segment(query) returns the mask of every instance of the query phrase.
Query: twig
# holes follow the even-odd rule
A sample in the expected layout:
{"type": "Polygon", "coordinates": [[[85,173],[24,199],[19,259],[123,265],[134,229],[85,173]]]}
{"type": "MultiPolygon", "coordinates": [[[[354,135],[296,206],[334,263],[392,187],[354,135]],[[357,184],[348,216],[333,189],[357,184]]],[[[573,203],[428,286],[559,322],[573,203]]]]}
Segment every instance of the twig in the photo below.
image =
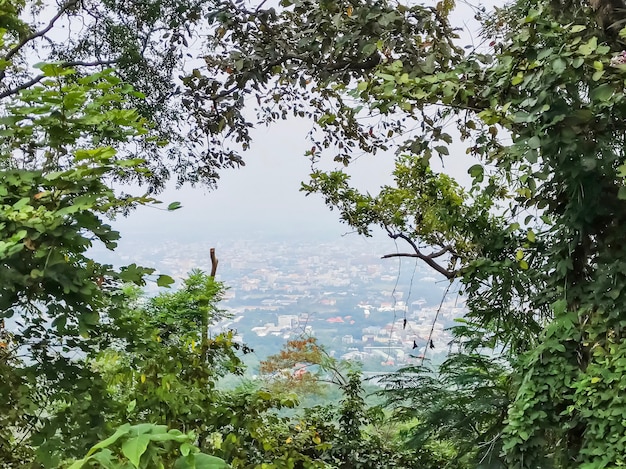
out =
{"type": "Polygon", "coordinates": [[[427,351],[431,347],[432,349],[432,337],[436,323],[446,297],[453,282],[450,282],[445,290],[443,295],[439,306],[435,315],[429,334],[421,359],[421,366],[423,366],[427,351]]]}
{"type": "Polygon", "coordinates": [[[267,1],[268,0],[265,0],[261,1],[259,5],[256,7],[255,12],[256,13],[258,13],[263,6],[267,1]]]}

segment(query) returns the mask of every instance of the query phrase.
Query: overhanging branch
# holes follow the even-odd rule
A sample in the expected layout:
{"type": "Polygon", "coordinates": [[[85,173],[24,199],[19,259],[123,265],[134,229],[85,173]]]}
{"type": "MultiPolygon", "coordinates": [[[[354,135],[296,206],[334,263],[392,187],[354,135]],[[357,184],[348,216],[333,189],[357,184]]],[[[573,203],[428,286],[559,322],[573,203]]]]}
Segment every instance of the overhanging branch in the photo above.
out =
{"type": "Polygon", "coordinates": [[[389,236],[393,239],[397,239],[399,238],[404,240],[413,248],[414,252],[412,253],[398,253],[388,254],[381,257],[383,259],[395,257],[407,257],[416,258],[422,260],[430,267],[439,273],[443,275],[448,279],[453,279],[458,275],[458,271],[452,271],[447,269],[435,261],[434,259],[448,252],[452,252],[452,248],[448,246],[445,247],[439,251],[434,252],[430,254],[423,254],[414,241],[407,236],[401,233],[394,233],[389,230],[387,230],[389,236]]]}
{"type": "Polygon", "coordinates": [[[13,88],[8,89],[3,92],[0,92],[0,100],[16,94],[20,91],[28,88],[36,84],[45,78],[45,75],[38,75],[33,78],[13,88]]]}

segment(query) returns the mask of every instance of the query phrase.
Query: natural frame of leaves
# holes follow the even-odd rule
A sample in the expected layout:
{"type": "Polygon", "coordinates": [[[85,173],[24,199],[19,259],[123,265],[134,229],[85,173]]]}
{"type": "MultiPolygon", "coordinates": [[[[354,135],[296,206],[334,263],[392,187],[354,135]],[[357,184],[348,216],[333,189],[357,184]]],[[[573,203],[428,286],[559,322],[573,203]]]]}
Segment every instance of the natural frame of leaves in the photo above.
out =
{"type": "MultiPolygon", "coordinates": [[[[434,8],[396,6],[383,1],[323,2],[282,0],[280,10],[259,7],[253,10],[226,1],[208,15],[214,27],[202,66],[184,78],[185,96],[203,131],[215,136],[225,132],[247,147],[249,122],[243,117],[247,95],[257,99],[260,120],[269,123],[292,114],[316,119],[315,142],[309,156],[317,160],[325,149],[343,164],[356,152],[387,148],[395,135],[407,135],[398,145],[397,187],[385,188],[379,196],[366,196],[351,188],[343,172],[316,173],[305,190],[322,192],[347,222],[364,233],[375,223],[409,243],[409,255],[426,261],[447,277],[460,280],[468,297],[469,319],[484,330],[488,347],[503,347],[513,359],[516,395],[509,409],[502,448],[508,467],[601,467],[619,464],[626,458],[622,420],[622,403],[614,388],[624,379],[622,327],[624,319],[617,303],[623,289],[624,175],[624,71],[612,63],[622,49],[618,31],[602,7],[600,22],[586,3],[552,4],[535,0],[517,2],[483,19],[485,41],[493,41],[492,50],[462,52],[447,21],[452,5],[443,1],[434,8]],[[470,154],[480,161],[469,170],[475,183],[469,191],[426,169],[433,155],[446,160],[452,137],[444,127],[454,120],[470,154]],[[375,123],[358,120],[363,109],[381,119],[375,123]],[[426,197],[411,204],[404,198],[413,192],[426,197]],[[444,217],[437,209],[441,204],[449,209],[444,217]],[[205,102],[213,105],[202,114],[205,102]]],[[[29,37],[29,29],[15,20],[10,26],[18,42],[29,37]]]]}
{"type": "MultiPolygon", "coordinates": [[[[123,298],[116,293],[123,282],[133,282],[142,286],[154,270],[131,265],[119,269],[93,261],[87,252],[95,241],[113,250],[120,235],[106,223],[106,218],[122,213],[135,206],[156,203],[152,197],[118,194],[110,187],[114,178],[135,173],[141,175],[147,171],[143,160],[121,156],[111,145],[126,145],[142,138],[150,138],[150,127],[138,113],[124,104],[126,96],[140,96],[108,70],[80,77],[70,68],[53,64],[39,64],[44,80],[5,99],[0,127],[2,135],[0,169],[0,222],[3,238],[0,242],[0,317],[14,323],[3,349],[9,367],[3,367],[3,383],[0,389],[3,404],[1,437],[3,441],[2,460],[12,461],[12,451],[37,447],[39,459],[49,467],[58,464],[54,449],[62,439],[73,439],[77,451],[104,430],[103,415],[111,411],[101,377],[72,356],[90,353],[110,341],[103,318],[116,318],[123,306],[123,298]],[[69,423],[73,411],[82,418],[69,423]],[[7,408],[16,401],[22,405],[7,408]]],[[[154,279],[161,285],[172,283],[172,278],[162,275],[154,279]]]]}

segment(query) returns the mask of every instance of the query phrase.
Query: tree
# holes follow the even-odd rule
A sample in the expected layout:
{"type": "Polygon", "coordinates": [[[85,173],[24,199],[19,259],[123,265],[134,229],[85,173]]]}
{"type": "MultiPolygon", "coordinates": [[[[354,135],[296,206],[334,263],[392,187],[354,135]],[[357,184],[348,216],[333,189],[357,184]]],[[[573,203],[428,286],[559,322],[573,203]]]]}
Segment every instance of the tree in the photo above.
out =
{"type": "Polygon", "coordinates": [[[317,459],[333,467],[348,469],[379,467],[395,468],[414,467],[440,467],[442,462],[436,455],[426,449],[408,450],[402,445],[402,439],[395,434],[389,439],[384,439],[374,430],[377,425],[387,423],[380,407],[366,404],[362,373],[353,364],[332,358],[312,336],[286,342],[280,353],[269,357],[261,362],[260,371],[269,383],[271,392],[279,396],[287,390],[297,392],[300,397],[312,393],[321,393],[325,391],[324,387],[336,386],[341,393],[338,404],[327,404],[305,408],[303,414],[297,415],[299,428],[308,428],[315,432],[313,439],[319,445],[312,450],[304,448],[306,454],[315,454],[317,459]]]}
{"type": "MultiPolygon", "coordinates": [[[[38,434],[43,440],[56,434],[58,422],[47,410],[61,402],[69,403],[76,398],[74,410],[84,409],[83,424],[93,429],[102,417],[88,401],[98,398],[102,390],[96,377],[72,358],[74,353],[85,354],[99,346],[103,317],[114,317],[120,308],[120,298],[114,294],[122,282],[144,283],[144,276],[155,271],[133,265],[118,269],[93,261],[86,254],[93,242],[101,242],[111,250],[119,236],[102,218],[124,212],[135,205],[155,202],[152,198],[144,196],[117,195],[110,187],[111,179],[118,175],[144,173],[146,169],[141,159],[120,159],[111,144],[128,144],[148,133],[147,123],[136,112],[121,105],[125,96],[135,93],[107,71],[78,78],[72,69],[49,64],[40,66],[45,79],[5,100],[1,126],[4,139],[0,145],[2,185],[0,189],[0,221],[3,237],[0,243],[0,310],[2,318],[9,318],[14,327],[5,349],[13,366],[6,368],[7,384],[14,382],[14,387],[2,387],[2,395],[21,393],[21,406],[3,413],[5,439],[15,435],[16,418],[27,422],[19,438],[38,434]]],[[[162,276],[157,280],[162,284],[174,282],[168,276],[162,276]]],[[[10,405],[10,400],[2,399],[3,405],[10,405]]]]}
{"type": "Polygon", "coordinates": [[[249,348],[234,341],[234,331],[217,334],[203,343],[202,325],[211,326],[223,319],[225,314],[217,308],[225,287],[201,271],[193,271],[177,291],[160,294],[152,298],[146,298],[134,290],[126,293],[126,309],[111,321],[107,331],[113,339],[110,346],[101,351],[95,351],[88,356],[88,362],[107,384],[107,388],[120,412],[110,416],[108,420],[144,422],[166,425],[169,429],[196,431],[201,446],[205,444],[211,413],[219,396],[215,389],[216,381],[230,373],[241,375],[244,367],[238,354],[251,352],[249,348]]]}
{"type": "Polygon", "coordinates": [[[437,370],[436,375],[429,367],[419,366],[408,367],[383,378],[387,388],[382,394],[387,398],[387,405],[393,409],[393,418],[409,424],[405,436],[408,446],[420,449],[446,445],[452,450],[440,467],[477,468],[507,468],[502,453],[502,433],[505,426],[504,421],[514,393],[511,383],[511,374],[508,363],[504,363],[501,357],[492,358],[480,353],[463,350],[463,353],[450,355],[437,370]]]}
{"type": "MultiPolygon", "coordinates": [[[[406,18],[384,2],[372,2],[366,16],[353,15],[354,33],[335,43],[331,39],[345,29],[341,13],[347,4],[332,5],[335,23],[324,13],[317,16],[319,29],[308,27],[299,17],[319,11],[309,2],[294,2],[295,9],[285,22],[274,8],[263,8],[264,3],[248,8],[244,3],[227,0],[147,0],[140,2],[117,0],[68,0],[61,2],[33,0],[3,2],[0,25],[3,32],[0,44],[0,108],[6,99],[32,87],[46,78],[32,63],[37,60],[76,70],[81,75],[113,67],[115,76],[142,93],[141,97],[127,97],[141,116],[151,121],[158,139],[139,141],[136,146],[123,148],[129,156],[143,154],[150,172],[125,176],[149,185],[151,191],[158,191],[173,177],[180,184],[187,182],[215,185],[222,169],[244,165],[243,153],[251,144],[250,128],[259,122],[269,123],[288,115],[324,117],[324,103],[342,102],[341,94],[332,89],[331,82],[370,73],[382,61],[376,51],[378,39],[407,58],[419,51],[421,45],[410,37],[424,26],[435,29],[440,26],[429,9],[411,8],[406,18]],[[247,98],[252,94],[263,105],[258,119],[251,119],[245,111],[247,98]],[[327,85],[315,91],[309,84],[318,78],[327,85]],[[302,95],[317,111],[305,108],[298,103],[302,95]],[[290,85],[300,83],[298,94],[291,94],[290,85]],[[317,37],[324,38],[322,47],[315,46],[317,37]],[[266,94],[267,85],[276,92],[266,94]],[[271,76],[280,76],[281,80],[273,81],[271,76]],[[293,26],[282,30],[281,25],[293,26]],[[284,94],[287,101],[278,99],[284,94]]],[[[336,141],[351,147],[355,138],[363,149],[376,149],[383,141],[365,133],[355,134],[347,125],[334,139],[329,132],[327,144],[336,141]]],[[[349,108],[340,104],[340,110],[352,124],[357,123],[349,108]]],[[[435,34],[445,40],[450,32],[445,27],[435,34]]],[[[329,116],[323,119],[332,126],[335,119],[329,116]]]]}
{"type": "MultiPolygon", "coordinates": [[[[624,287],[622,238],[625,226],[624,85],[623,20],[617,5],[606,3],[519,1],[489,13],[475,10],[483,29],[479,45],[465,50],[446,18],[455,4],[443,0],[434,7],[396,5],[384,0],[341,1],[281,0],[279,9],[225,1],[186,3],[153,0],[142,6],[134,2],[63,3],[52,21],[38,30],[19,18],[31,2],[15,2],[1,12],[1,97],[4,116],[3,176],[12,190],[3,196],[2,276],[10,308],[17,314],[52,298],[46,314],[36,308],[29,312],[27,333],[46,346],[32,350],[41,366],[51,363],[49,336],[55,328],[69,347],[86,345],[80,334],[95,331],[100,310],[114,318],[117,304],[100,292],[100,277],[107,289],[122,279],[140,281],[146,271],[133,266],[116,273],[85,258],[86,230],[109,244],[115,239],[98,216],[149,200],[113,196],[100,176],[148,181],[156,190],[173,169],[181,180],[214,182],[216,167],[241,162],[236,149],[250,146],[248,103],[256,104],[259,122],[267,123],[293,115],[315,120],[310,156],[315,163],[327,152],[346,165],[357,151],[398,150],[394,182],[372,196],[352,187],[346,170],[314,171],[305,191],[322,193],[344,221],[363,234],[378,225],[394,238],[404,240],[411,251],[399,254],[424,261],[449,281],[459,281],[468,298],[470,328],[460,328],[462,352],[471,352],[475,342],[502,354],[511,367],[511,402],[502,423],[502,460],[510,467],[613,467],[626,460],[623,400],[616,390],[624,381],[623,315],[619,302],[624,287]],[[146,130],[140,116],[155,116],[154,139],[140,139],[138,149],[159,148],[163,137],[180,138],[176,124],[191,119],[191,147],[182,156],[169,147],[146,162],[134,160],[128,139],[146,130]],[[476,162],[469,170],[474,183],[467,189],[430,165],[434,156],[447,161],[454,138],[451,124],[476,162]],[[121,102],[100,100],[112,87],[131,101],[142,97],[120,84],[118,76],[104,71],[91,81],[84,70],[114,63],[118,74],[156,98],[135,111],[121,102]],[[181,48],[206,18],[208,35],[201,62],[178,81],[171,76],[182,64],[181,48]],[[71,21],[88,18],[84,32],[62,49],[49,33],[62,18],[71,21]],[[26,49],[43,37],[51,40],[51,59],[36,75],[26,66],[26,49]],[[168,52],[156,55],[155,34],[167,34],[168,52]],[[196,154],[192,147],[206,137],[210,150],[196,154]],[[47,313],[60,320],[46,330],[47,313]],[[218,147],[224,138],[234,138],[234,146],[218,147]],[[47,192],[61,195],[48,207],[47,192]],[[78,282],[55,271],[76,273],[78,282]],[[66,108],[76,113],[77,121],[67,116],[66,108]],[[45,249],[49,236],[56,249],[45,249]],[[152,69],[155,81],[143,79],[152,69]]],[[[44,369],[23,379],[46,376],[44,369]]],[[[42,424],[43,435],[56,431],[42,424]]]]}
{"type": "MultiPolygon", "coordinates": [[[[219,0],[150,0],[139,2],[116,0],[69,0],[58,2],[31,0],[3,1],[0,16],[0,109],[6,101],[46,79],[46,74],[31,65],[36,60],[75,70],[80,76],[113,67],[115,76],[141,93],[141,97],[130,95],[126,98],[142,117],[151,121],[156,138],[138,141],[135,146],[126,146],[123,153],[128,157],[142,155],[148,172],[117,175],[148,184],[153,191],[161,189],[168,180],[176,178],[179,184],[186,182],[214,185],[222,168],[237,166],[244,162],[229,143],[230,137],[223,130],[230,131],[234,141],[248,141],[248,128],[229,111],[230,103],[212,107],[196,102],[196,86],[191,86],[193,68],[185,64],[201,61],[192,45],[215,29],[210,24],[221,9],[219,0]]],[[[215,104],[221,99],[213,96],[215,104]]]]}
{"type": "MultiPolygon", "coordinates": [[[[3,234],[0,243],[0,316],[10,332],[8,340],[3,339],[2,385],[0,389],[3,463],[25,464],[34,458],[47,466],[55,466],[61,456],[85,450],[107,431],[104,417],[116,411],[101,376],[85,365],[83,358],[121,339],[108,326],[123,313],[125,297],[118,292],[125,281],[142,285],[155,270],[132,265],[118,269],[94,261],[87,252],[96,241],[113,250],[120,235],[107,224],[105,219],[128,213],[134,206],[158,203],[147,195],[135,196],[114,191],[114,181],[150,181],[154,187],[164,182],[164,171],[141,156],[168,144],[163,139],[170,134],[156,107],[164,94],[156,91],[171,74],[172,67],[159,67],[150,93],[158,99],[151,101],[120,79],[122,65],[126,66],[124,74],[141,76],[161,57],[150,56],[149,40],[155,31],[143,28],[162,12],[169,27],[176,29],[182,26],[164,11],[175,12],[174,5],[155,2],[138,9],[128,5],[114,13],[117,2],[64,2],[42,26],[39,20],[48,16],[51,6],[40,2],[2,2],[0,14],[0,142],[0,226],[3,234]],[[61,29],[87,16],[83,36],[55,42],[61,29]],[[135,17],[136,35],[128,32],[129,18],[135,17]],[[33,55],[43,56],[47,61],[31,66],[33,55]],[[65,453],[58,451],[62,441],[73,444],[65,453]],[[47,48],[40,48],[41,41],[47,41],[47,48]],[[32,25],[24,20],[31,15],[32,25]]],[[[167,275],[152,278],[162,287],[174,282],[167,275]]],[[[192,13],[179,10],[178,19],[192,13]]]]}
{"type": "Polygon", "coordinates": [[[370,151],[392,145],[399,151],[394,183],[373,196],[351,188],[346,170],[316,171],[304,190],[322,193],[345,222],[364,234],[375,224],[408,243],[411,251],[401,255],[420,258],[448,279],[459,281],[468,297],[468,319],[483,331],[483,344],[512,357],[514,397],[506,415],[502,449],[507,467],[614,467],[625,460],[623,405],[616,388],[624,381],[622,328],[624,319],[619,300],[623,288],[624,176],[624,59],[620,12],[606,4],[597,5],[600,22],[589,5],[581,2],[553,3],[535,0],[515,3],[488,13],[475,11],[484,28],[479,45],[465,53],[446,20],[452,4],[441,1],[436,8],[394,6],[383,1],[335,2],[282,1],[283,9],[248,12],[245,22],[234,14],[223,21],[227,40],[238,41],[208,61],[230,72],[228,82],[258,96],[259,112],[271,121],[292,112],[313,116],[322,135],[309,154],[316,160],[324,149],[346,164],[354,148],[370,151]],[[452,140],[451,123],[477,163],[469,169],[474,184],[467,190],[430,166],[433,155],[447,161],[452,140]],[[303,107],[296,94],[302,94],[310,107],[303,107]],[[242,44],[243,31],[253,39],[242,44]]]}

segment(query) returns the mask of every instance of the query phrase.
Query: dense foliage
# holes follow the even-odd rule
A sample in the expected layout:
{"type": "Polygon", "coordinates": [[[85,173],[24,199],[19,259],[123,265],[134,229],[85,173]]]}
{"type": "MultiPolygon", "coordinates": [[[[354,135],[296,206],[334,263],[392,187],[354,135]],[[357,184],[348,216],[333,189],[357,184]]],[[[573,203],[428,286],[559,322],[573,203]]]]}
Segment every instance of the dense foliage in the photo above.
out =
{"type": "Polygon", "coordinates": [[[468,48],[449,22],[454,2],[443,0],[432,6],[405,6],[382,0],[281,0],[278,7],[226,1],[71,1],[63,2],[0,1],[0,318],[0,461],[6,467],[54,467],[84,456],[73,466],[134,467],[174,463],[179,467],[264,467],[416,467],[602,468],[626,465],[625,406],[621,393],[626,367],[620,299],[625,289],[623,235],[626,225],[625,93],[624,4],[603,2],[520,0],[492,11],[474,10],[482,28],[480,42],[468,48]],[[344,399],[338,408],[315,409],[294,419],[279,411],[296,406],[294,397],[253,386],[227,392],[217,390],[214,383],[225,373],[241,373],[240,348],[230,332],[209,339],[203,329],[222,315],[217,306],[222,288],[212,277],[195,271],[178,291],[147,299],[126,284],[173,284],[173,279],[134,264],[116,269],[88,257],[94,241],[114,250],[117,237],[106,218],[129,213],[136,205],[157,203],[151,196],[115,192],[115,181],[144,183],[148,195],[169,180],[214,183],[221,168],[243,163],[240,152],[251,146],[249,128],[294,116],[314,121],[310,157],[315,165],[329,156],[341,166],[329,172],[316,165],[304,191],[321,193],[346,223],[364,235],[377,225],[410,249],[393,255],[420,259],[449,281],[458,283],[467,297],[468,315],[454,330],[458,349],[435,374],[418,367],[389,378],[389,415],[402,421],[410,454],[397,433],[391,443],[376,436],[376,410],[366,409],[357,373],[344,374],[307,339],[285,351],[284,361],[268,362],[266,372],[279,373],[292,358],[312,361],[341,387],[344,399]],[[354,154],[397,150],[393,181],[374,195],[350,185],[349,167],[354,154]],[[472,182],[467,188],[433,164],[436,158],[449,165],[461,141],[472,182]]]}

